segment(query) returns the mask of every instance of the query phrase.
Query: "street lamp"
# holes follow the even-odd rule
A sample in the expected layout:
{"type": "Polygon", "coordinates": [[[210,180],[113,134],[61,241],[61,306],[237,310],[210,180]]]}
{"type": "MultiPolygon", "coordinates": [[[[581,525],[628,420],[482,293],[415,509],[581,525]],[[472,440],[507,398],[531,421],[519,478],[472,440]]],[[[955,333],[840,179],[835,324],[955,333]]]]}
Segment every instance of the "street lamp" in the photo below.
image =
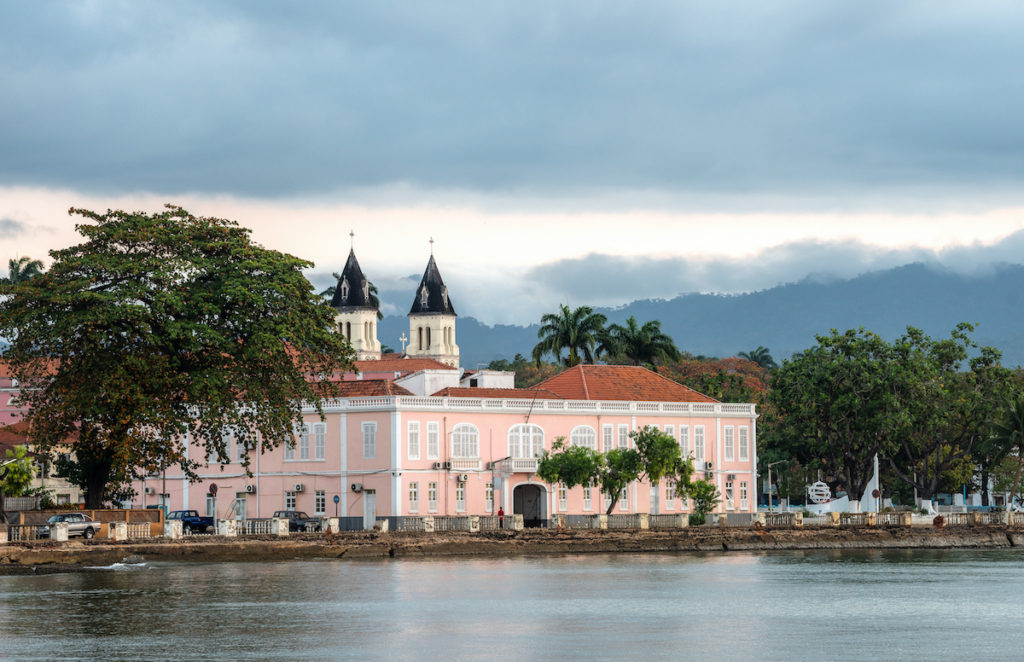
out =
{"type": "Polygon", "coordinates": [[[771,468],[776,465],[783,463],[787,463],[789,460],[780,460],[775,462],[769,463],[767,464],[768,474],[768,483],[769,505],[769,512],[773,512],[772,488],[771,473],[771,468]]]}

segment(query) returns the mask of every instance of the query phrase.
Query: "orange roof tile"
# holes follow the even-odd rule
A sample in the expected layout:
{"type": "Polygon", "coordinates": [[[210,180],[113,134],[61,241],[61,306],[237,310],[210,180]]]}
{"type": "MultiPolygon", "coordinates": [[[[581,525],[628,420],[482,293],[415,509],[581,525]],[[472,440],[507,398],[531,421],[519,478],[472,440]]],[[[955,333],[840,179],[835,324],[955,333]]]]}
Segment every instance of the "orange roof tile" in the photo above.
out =
{"type": "Polygon", "coordinates": [[[436,397],[470,397],[505,399],[520,399],[524,398],[531,399],[564,399],[550,390],[535,388],[497,388],[475,387],[447,387],[433,394],[436,397]]]}
{"type": "Polygon", "coordinates": [[[714,399],[642,367],[606,365],[578,365],[538,384],[539,388],[547,389],[566,399],[583,400],[613,400],[679,402],[719,402],[714,399]]]}
{"type": "Polygon", "coordinates": [[[381,396],[414,395],[411,391],[389,380],[381,379],[372,379],[370,380],[353,380],[336,382],[332,387],[333,397],[358,397],[381,396]]]}
{"type": "Polygon", "coordinates": [[[355,361],[356,371],[361,372],[373,373],[392,372],[406,374],[423,370],[458,370],[434,359],[406,357],[399,354],[384,354],[380,360],[371,360],[355,361]]]}

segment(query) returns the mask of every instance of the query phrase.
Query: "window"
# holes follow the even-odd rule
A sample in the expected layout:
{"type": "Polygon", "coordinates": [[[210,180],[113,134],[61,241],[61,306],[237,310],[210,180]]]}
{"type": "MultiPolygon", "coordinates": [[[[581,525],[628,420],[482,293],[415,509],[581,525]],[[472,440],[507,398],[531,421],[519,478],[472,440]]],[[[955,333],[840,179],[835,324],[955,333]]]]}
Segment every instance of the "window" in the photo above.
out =
{"type": "Polygon", "coordinates": [[[247,450],[244,443],[236,435],[235,440],[235,445],[234,458],[236,462],[242,462],[247,454],[247,450]]]}
{"type": "Polygon", "coordinates": [[[466,484],[461,482],[456,484],[456,512],[465,512],[466,508],[466,484]]]}
{"type": "Polygon", "coordinates": [[[675,494],[675,483],[669,479],[666,483],[666,490],[665,494],[666,508],[668,510],[674,510],[675,494]]]}
{"type": "Polygon", "coordinates": [[[666,435],[675,439],[675,433],[673,425],[664,425],[664,431],[666,435]]]}
{"type": "Polygon", "coordinates": [[[439,455],[439,424],[436,422],[427,422],[427,459],[438,459],[439,455]]]}
{"type": "Polygon", "coordinates": [[[487,512],[494,512],[494,486],[493,482],[487,482],[485,485],[485,507],[487,512]]]}
{"type": "Polygon", "coordinates": [[[749,461],[749,427],[743,426],[738,428],[739,434],[739,461],[749,461]]]}
{"type": "Polygon", "coordinates": [[[608,452],[614,448],[614,430],[613,426],[609,424],[605,424],[602,428],[602,452],[608,452]]]}
{"type": "Polygon", "coordinates": [[[314,506],[314,515],[324,515],[326,511],[326,498],[325,491],[321,490],[317,490],[315,493],[314,506]]]}
{"type": "Polygon", "coordinates": [[[703,425],[694,427],[694,449],[695,459],[699,461],[704,461],[705,457],[705,442],[704,435],[705,429],[703,425]]]}
{"type": "Polygon", "coordinates": [[[377,424],[374,422],[362,422],[363,448],[363,457],[369,459],[375,458],[375,449],[377,424]]]}
{"type": "Polygon", "coordinates": [[[454,458],[479,458],[478,441],[478,433],[477,429],[474,425],[466,423],[459,423],[452,430],[452,449],[451,456],[454,458]]]}
{"type": "Polygon", "coordinates": [[[679,442],[682,456],[685,458],[689,456],[689,426],[681,425],[679,429],[679,442]]]}
{"type": "Polygon", "coordinates": [[[346,277],[342,281],[340,291],[341,289],[341,298],[343,302],[347,301],[349,295],[350,287],[346,277]]]}
{"type": "Polygon", "coordinates": [[[284,506],[285,510],[292,511],[296,510],[296,492],[292,491],[285,491],[285,502],[284,506]]]}
{"type": "Polygon", "coordinates": [[[563,512],[567,510],[567,488],[563,483],[558,486],[558,506],[559,510],[563,512]]]}
{"type": "Polygon", "coordinates": [[[544,449],[544,434],[540,426],[529,424],[520,424],[510,427],[508,436],[509,442],[508,455],[514,458],[531,458],[538,457],[544,449]]]}
{"type": "Polygon", "coordinates": [[[409,513],[419,513],[419,495],[418,482],[410,482],[409,487],[409,513]]]}
{"type": "Polygon", "coordinates": [[[293,436],[286,440],[284,446],[284,460],[295,460],[295,441],[293,436]]]}
{"type": "Polygon", "coordinates": [[[438,495],[438,482],[428,482],[428,508],[429,512],[437,512],[438,505],[437,501],[438,495]]]}
{"type": "MultiPolygon", "coordinates": [[[[247,515],[247,495],[244,491],[240,493],[237,493],[234,501],[234,514],[236,519],[246,519],[247,515]]],[[[217,506],[214,500],[214,508],[217,506]]]]}
{"type": "Polygon", "coordinates": [[[315,459],[320,460],[325,460],[326,442],[326,423],[318,423],[313,425],[315,459]]]}
{"type": "Polygon", "coordinates": [[[735,431],[733,426],[725,426],[724,431],[724,461],[733,461],[735,458],[735,431]]]}
{"type": "Polygon", "coordinates": [[[630,427],[626,424],[620,424],[618,427],[618,448],[629,448],[628,427],[630,427]]]}
{"type": "Polygon", "coordinates": [[[592,489],[590,485],[585,485],[583,488],[583,508],[586,512],[592,510],[592,489]]]}
{"type": "Polygon", "coordinates": [[[595,430],[588,426],[577,426],[571,431],[570,438],[571,445],[576,446],[582,446],[596,450],[597,448],[597,438],[595,430]]]}
{"type": "Polygon", "coordinates": [[[621,489],[619,504],[620,510],[627,511],[629,510],[629,501],[628,486],[626,486],[621,489]]]}
{"type": "Polygon", "coordinates": [[[740,482],[740,507],[742,510],[746,510],[749,508],[749,504],[748,483],[744,481],[745,482],[740,482]]]}
{"type": "Polygon", "coordinates": [[[206,497],[206,506],[205,517],[216,517],[216,497],[208,494],[206,497]]]}
{"type": "Polygon", "coordinates": [[[408,458],[411,460],[418,460],[420,457],[420,423],[417,421],[409,421],[407,429],[407,438],[408,458]]]}
{"type": "Polygon", "coordinates": [[[725,504],[727,509],[734,509],[734,485],[733,481],[727,481],[725,484],[725,504]]]}
{"type": "Polygon", "coordinates": [[[308,460],[310,457],[310,428],[309,424],[305,424],[299,428],[299,455],[301,460],[308,460]]]}
{"type": "Polygon", "coordinates": [[[420,296],[420,303],[422,307],[427,307],[429,299],[429,293],[428,289],[425,284],[421,289],[420,296]]]}

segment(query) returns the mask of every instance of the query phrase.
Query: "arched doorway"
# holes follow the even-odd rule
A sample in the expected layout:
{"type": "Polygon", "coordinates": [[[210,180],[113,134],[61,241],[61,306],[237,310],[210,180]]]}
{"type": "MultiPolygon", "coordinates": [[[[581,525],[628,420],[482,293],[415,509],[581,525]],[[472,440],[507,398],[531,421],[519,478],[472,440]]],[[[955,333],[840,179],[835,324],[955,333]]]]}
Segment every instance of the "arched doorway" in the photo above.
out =
{"type": "Polygon", "coordinates": [[[523,484],[515,487],[513,493],[513,514],[522,514],[525,527],[539,527],[545,525],[547,500],[546,491],[543,487],[533,484],[523,484]]]}

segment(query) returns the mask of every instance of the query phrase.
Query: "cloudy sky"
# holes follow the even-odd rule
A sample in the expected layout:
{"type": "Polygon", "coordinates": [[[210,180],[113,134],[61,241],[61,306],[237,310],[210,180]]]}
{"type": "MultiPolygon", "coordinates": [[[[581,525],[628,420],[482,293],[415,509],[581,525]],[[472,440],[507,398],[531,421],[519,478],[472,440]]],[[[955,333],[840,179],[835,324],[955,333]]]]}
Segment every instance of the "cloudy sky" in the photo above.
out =
{"type": "Polygon", "coordinates": [[[170,201],[198,214],[231,218],[252,229],[256,241],[315,261],[310,278],[323,285],[348,255],[350,229],[363,270],[384,290],[387,311],[405,313],[413,297],[406,277],[421,275],[434,237],[434,251],[459,313],[491,322],[528,323],[559,303],[609,305],[694,291],[743,292],[815,275],[846,276],[921,259],[968,271],[1024,256],[1024,4],[1005,2],[593,2],[139,2],[0,2],[0,263],[76,242],[70,207],[156,210],[170,201]]]}

